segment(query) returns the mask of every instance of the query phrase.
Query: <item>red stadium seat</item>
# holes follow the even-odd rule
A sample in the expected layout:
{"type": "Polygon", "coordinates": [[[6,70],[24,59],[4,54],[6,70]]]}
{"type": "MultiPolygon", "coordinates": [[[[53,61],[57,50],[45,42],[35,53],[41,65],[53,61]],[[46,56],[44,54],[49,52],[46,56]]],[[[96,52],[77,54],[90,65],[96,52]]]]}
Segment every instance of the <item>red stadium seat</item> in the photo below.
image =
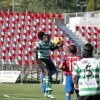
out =
{"type": "Polygon", "coordinates": [[[91,36],[94,34],[92,32],[88,32],[88,35],[91,36]]]}
{"type": "Polygon", "coordinates": [[[59,13],[61,14],[58,14],[58,18],[62,18],[61,19],[63,18],[63,14],[59,13]]]}
{"type": "Polygon", "coordinates": [[[95,30],[98,31],[98,27],[94,27],[95,30]]]}
{"type": "Polygon", "coordinates": [[[57,57],[56,54],[53,54],[52,57],[55,58],[57,57]]]}
{"type": "Polygon", "coordinates": [[[60,37],[62,35],[59,34],[55,34],[56,37],[60,37]]]}
{"type": "Polygon", "coordinates": [[[93,40],[96,42],[99,42],[99,39],[97,38],[93,40]]]}
{"type": "Polygon", "coordinates": [[[100,29],[98,29],[98,33],[100,33],[100,29]]]}
{"type": "Polygon", "coordinates": [[[99,34],[100,33],[96,32],[93,34],[97,37],[99,34]]]}
{"type": "Polygon", "coordinates": [[[88,28],[91,32],[92,28],[93,30],[92,26],[88,26],[88,28]]]}
{"type": "Polygon", "coordinates": [[[47,18],[51,18],[51,14],[49,13],[46,14],[47,18]]]}
{"type": "Polygon", "coordinates": [[[94,40],[91,38],[89,38],[88,41],[90,43],[94,40]]]}
{"type": "Polygon", "coordinates": [[[61,34],[62,38],[67,36],[65,35],[67,34],[62,34],[62,36],[61,34]]]}
{"type": "Polygon", "coordinates": [[[23,47],[21,47],[20,50],[22,52],[26,49],[23,47]]]}
{"type": "Polygon", "coordinates": [[[82,29],[85,30],[86,30],[86,26],[82,26],[82,29]]]}
{"type": "Polygon", "coordinates": [[[10,56],[10,58],[8,58],[12,61],[14,58],[14,56],[10,56]]]}
{"type": "Polygon", "coordinates": [[[58,32],[60,31],[60,28],[58,28],[54,29],[58,32]]]}
{"type": "Polygon", "coordinates": [[[72,40],[68,40],[67,42],[69,45],[72,44],[72,40]]]}
{"type": "Polygon", "coordinates": [[[31,64],[30,60],[25,60],[25,65],[26,65],[30,66],[31,64]]]}
{"type": "Polygon", "coordinates": [[[42,18],[43,20],[46,16],[46,14],[45,13],[41,13],[40,15],[42,18]]]}
{"type": "Polygon", "coordinates": [[[55,34],[49,34],[50,36],[50,38],[55,36],[55,34]]]}
{"type": "Polygon", "coordinates": [[[33,60],[31,61],[32,65],[36,67],[37,63],[36,60],[33,60]]]}
{"type": "Polygon", "coordinates": [[[29,58],[31,56],[28,52],[28,54],[26,54],[27,58],[29,58]]]}
{"type": "Polygon", "coordinates": [[[50,57],[50,58],[53,62],[54,58],[51,56],[50,57]]]}
{"type": "Polygon", "coordinates": [[[19,60],[18,63],[20,65],[25,65],[25,61],[23,60],[19,60]]]}
{"type": "Polygon", "coordinates": [[[63,57],[62,54],[60,54],[57,56],[61,59],[63,57]]]}
{"type": "Polygon", "coordinates": [[[19,12],[17,12],[16,15],[19,16],[22,14],[19,12]]]}
{"type": "Polygon", "coordinates": [[[31,17],[35,15],[31,12],[30,12],[27,14],[31,17]]]}
{"type": "MultiPolygon", "coordinates": [[[[24,59],[25,58],[24,53],[23,55],[22,53],[17,56],[18,57],[22,59],[24,59]]],[[[19,58],[19,60],[20,60],[20,59],[19,58]]]]}
{"type": "Polygon", "coordinates": [[[99,46],[98,44],[95,44],[94,47],[95,48],[97,49],[99,46]]]}
{"type": "Polygon", "coordinates": [[[49,25],[53,26],[55,24],[52,22],[50,22],[49,25]]]}
{"type": "Polygon", "coordinates": [[[40,14],[39,13],[35,13],[34,16],[37,18],[39,18],[40,14]]]}
{"type": "Polygon", "coordinates": [[[58,18],[57,14],[55,12],[53,15],[52,13],[52,18],[58,18]]]}
{"type": "Polygon", "coordinates": [[[85,37],[86,36],[86,32],[82,32],[82,36],[85,37]]]}
{"type": "Polygon", "coordinates": [[[76,31],[79,31],[80,30],[80,26],[76,26],[76,31]]]}

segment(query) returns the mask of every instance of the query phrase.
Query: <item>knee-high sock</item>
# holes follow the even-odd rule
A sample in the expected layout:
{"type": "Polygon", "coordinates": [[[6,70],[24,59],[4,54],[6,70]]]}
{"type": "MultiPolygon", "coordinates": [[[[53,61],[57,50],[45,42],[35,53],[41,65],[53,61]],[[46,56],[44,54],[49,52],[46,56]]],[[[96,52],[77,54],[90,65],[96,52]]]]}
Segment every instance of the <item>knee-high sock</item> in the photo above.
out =
{"type": "Polygon", "coordinates": [[[42,92],[45,93],[46,93],[46,89],[45,91],[46,88],[46,84],[44,80],[43,82],[44,76],[42,72],[41,74],[41,78],[42,88],[42,92]]]}
{"type": "Polygon", "coordinates": [[[64,100],[70,100],[70,96],[66,96],[66,99],[64,100]]]}
{"type": "MultiPolygon", "coordinates": [[[[51,95],[51,90],[49,90],[48,93],[48,95],[51,95]]],[[[51,89],[51,82],[49,82],[49,86],[51,89]]]]}
{"type": "Polygon", "coordinates": [[[78,100],[79,94],[79,90],[75,90],[76,94],[77,95],[76,100],[78,100]]]}
{"type": "Polygon", "coordinates": [[[49,76],[46,76],[45,79],[46,84],[46,88],[50,87],[49,86],[49,76]]]}

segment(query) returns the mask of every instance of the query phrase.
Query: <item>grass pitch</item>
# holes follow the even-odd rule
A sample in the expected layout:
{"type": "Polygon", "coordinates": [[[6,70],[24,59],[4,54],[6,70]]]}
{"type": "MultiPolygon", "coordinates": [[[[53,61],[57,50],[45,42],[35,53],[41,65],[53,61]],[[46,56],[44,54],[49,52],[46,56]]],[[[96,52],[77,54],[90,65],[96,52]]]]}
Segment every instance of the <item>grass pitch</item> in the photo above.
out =
{"type": "MultiPolygon", "coordinates": [[[[12,84],[8,83],[0,83],[0,100],[47,100],[51,99],[49,98],[44,97],[44,96],[41,91],[41,84],[27,84],[29,83],[25,84],[16,84],[16,83],[14,84],[10,83],[12,84]]],[[[53,84],[52,87],[53,87],[53,91],[52,93],[56,98],[56,100],[65,100],[64,85],[57,84],[53,84]]],[[[70,100],[75,100],[76,95],[74,94],[70,97],[73,98],[70,100]]]]}

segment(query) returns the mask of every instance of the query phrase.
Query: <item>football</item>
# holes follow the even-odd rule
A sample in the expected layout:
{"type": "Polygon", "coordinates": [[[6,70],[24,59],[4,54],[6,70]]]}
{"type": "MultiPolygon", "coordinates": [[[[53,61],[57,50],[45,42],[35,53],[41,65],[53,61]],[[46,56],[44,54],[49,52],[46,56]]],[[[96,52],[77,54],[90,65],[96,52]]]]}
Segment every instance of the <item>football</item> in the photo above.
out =
{"type": "Polygon", "coordinates": [[[54,44],[58,45],[62,43],[61,38],[59,37],[54,37],[54,44]]]}

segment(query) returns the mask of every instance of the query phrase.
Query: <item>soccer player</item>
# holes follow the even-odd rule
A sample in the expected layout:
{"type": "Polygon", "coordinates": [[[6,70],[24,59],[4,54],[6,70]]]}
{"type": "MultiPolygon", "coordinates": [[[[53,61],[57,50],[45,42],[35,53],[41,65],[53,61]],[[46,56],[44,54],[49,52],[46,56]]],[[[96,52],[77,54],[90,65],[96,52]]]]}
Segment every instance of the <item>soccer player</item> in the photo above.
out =
{"type": "Polygon", "coordinates": [[[50,71],[52,70],[56,70],[56,69],[53,63],[51,63],[50,56],[49,50],[50,51],[51,50],[52,51],[61,47],[62,46],[64,46],[62,44],[58,46],[54,44],[50,41],[50,36],[49,35],[44,33],[45,32],[39,32],[38,34],[38,38],[39,37],[41,41],[37,43],[34,49],[34,52],[35,50],[37,55],[38,59],[37,57],[37,62],[39,66],[42,70],[44,77],[44,79],[43,79],[46,83],[46,91],[48,91],[48,97],[51,98],[55,98],[55,97],[51,95],[52,87],[51,89],[51,84],[49,76],[50,71]]]}
{"type": "MultiPolygon", "coordinates": [[[[69,48],[69,54],[66,55],[62,60],[59,66],[60,69],[65,71],[64,72],[66,78],[65,87],[66,96],[65,100],[72,100],[70,99],[71,95],[72,94],[74,93],[74,85],[72,79],[72,72],[75,65],[77,61],[81,59],[81,57],[76,54],[77,50],[76,46],[75,45],[71,45],[69,48]]],[[[77,99],[79,95],[78,94],[78,90],[76,90],[77,95],[77,99]]]]}
{"type": "Polygon", "coordinates": [[[72,75],[73,73],[73,77],[74,87],[75,89],[79,89],[79,100],[99,100],[100,98],[100,63],[99,59],[94,58],[93,55],[93,46],[89,43],[88,43],[84,45],[83,50],[82,58],[81,60],[77,62],[75,66],[72,75]],[[77,82],[75,81],[77,81],[76,77],[79,76],[79,81],[78,85],[77,82]]]}

